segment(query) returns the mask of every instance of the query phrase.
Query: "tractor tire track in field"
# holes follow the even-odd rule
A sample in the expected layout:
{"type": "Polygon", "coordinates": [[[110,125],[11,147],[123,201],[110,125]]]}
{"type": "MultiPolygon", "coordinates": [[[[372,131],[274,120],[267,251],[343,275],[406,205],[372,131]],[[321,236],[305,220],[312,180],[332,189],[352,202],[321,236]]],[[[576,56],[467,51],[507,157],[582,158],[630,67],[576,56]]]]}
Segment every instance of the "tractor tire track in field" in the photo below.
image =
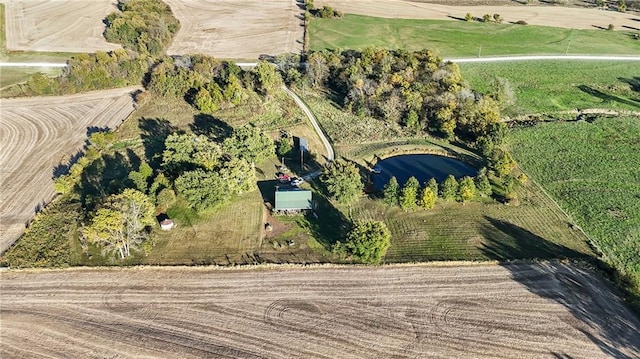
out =
{"type": "Polygon", "coordinates": [[[14,358],[49,357],[126,357],[139,356],[165,358],[230,357],[254,358],[455,357],[493,358],[498,357],[538,358],[571,357],[603,358],[640,356],[640,322],[595,274],[575,266],[552,262],[514,265],[416,266],[349,267],[345,266],[309,267],[278,266],[271,269],[221,269],[209,267],[159,267],[31,271],[9,270],[0,272],[0,319],[0,356],[14,358]]]}

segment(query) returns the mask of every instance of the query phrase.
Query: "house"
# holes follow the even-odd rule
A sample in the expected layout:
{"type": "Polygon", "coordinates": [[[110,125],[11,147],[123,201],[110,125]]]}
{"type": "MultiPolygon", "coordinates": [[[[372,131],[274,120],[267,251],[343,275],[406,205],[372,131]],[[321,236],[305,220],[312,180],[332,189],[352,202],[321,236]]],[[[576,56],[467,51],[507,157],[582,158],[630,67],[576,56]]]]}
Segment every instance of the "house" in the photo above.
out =
{"type": "Polygon", "coordinates": [[[279,212],[297,212],[305,210],[312,210],[312,192],[309,190],[303,190],[293,187],[276,187],[275,196],[275,202],[274,211],[279,212]]]}

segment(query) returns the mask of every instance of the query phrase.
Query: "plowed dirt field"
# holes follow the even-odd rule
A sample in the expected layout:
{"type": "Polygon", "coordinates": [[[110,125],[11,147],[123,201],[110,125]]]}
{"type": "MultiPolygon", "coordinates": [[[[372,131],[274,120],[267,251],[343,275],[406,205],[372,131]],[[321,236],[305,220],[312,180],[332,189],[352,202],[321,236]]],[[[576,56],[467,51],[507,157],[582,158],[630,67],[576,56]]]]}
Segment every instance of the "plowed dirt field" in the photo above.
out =
{"type": "Polygon", "coordinates": [[[88,129],[94,127],[102,128],[106,127],[115,128],[134,110],[131,93],[137,88],[130,87],[68,96],[50,97],[34,97],[18,99],[0,99],[1,118],[0,125],[0,221],[0,253],[4,252],[22,233],[35,212],[52,199],[54,192],[52,185],[53,170],[65,156],[69,158],[82,148],[87,138],[88,129]]]}
{"type": "Polygon", "coordinates": [[[5,3],[6,38],[6,46],[8,50],[57,52],[94,52],[98,50],[106,51],[115,49],[121,46],[107,42],[102,35],[105,28],[103,20],[108,14],[117,10],[115,0],[1,0],[0,3],[5,3]]]}
{"type": "Polygon", "coordinates": [[[525,6],[514,1],[510,1],[512,6],[488,5],[463,5],[457,6],[457,1],[447,2],[454,5],[435,4],[402,0],[318,0],[314,3],[317,7],[327,5],[331,6],[340,11],[348,13],[386,18],[427,19],[449,20],[464,19],[466,13],[470,13],[476,17],[481,17],[485,14],[499,14],[505,22],[514,22],[522,20],[532,25],[550,26],[554,27],[578,29],[594,29],[608,26],[608,24],[613,24],[616,30],[640,29],[640,17],[633,14],[587,8],[552,6],[525,6]]]}
{"type": "Polygon", "coordinates": [[[166,0],[174,14],[182,25],[167,52],[175,55],[200,53],[221,58],[254,59],[262,54],[275,55],[288,52],[301,53],[303,40],[302,11],[297,5],[295,0],[271,0],[267,1],[255,0],[242,1],[232,0],[166,0]]]}
{"type": "Polygon", "coordinates": [[[248,270],[205,268],[159,268],[155,267],[42,271],[7,271],[0,273],[0,356],[4,358],[65,357],[82,358],[129,358],[133,357],[184,358],[214,357],[219,358],[497,358],[636,358],[640,356],[640,323],[593,273],[572,266],[552,263],[527,265],[476,265],[440,267],[432,266],[277,268],[248,270]]]}

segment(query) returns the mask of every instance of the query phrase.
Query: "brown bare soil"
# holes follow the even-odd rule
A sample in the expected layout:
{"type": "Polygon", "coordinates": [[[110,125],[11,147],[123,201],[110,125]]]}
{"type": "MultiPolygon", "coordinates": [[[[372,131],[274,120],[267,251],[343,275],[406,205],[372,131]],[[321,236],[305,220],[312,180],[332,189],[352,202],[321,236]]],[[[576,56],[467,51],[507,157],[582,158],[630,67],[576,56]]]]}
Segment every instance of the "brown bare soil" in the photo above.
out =
{"type": "Polygon", "coordinates": [[[116,11],[115,0],[98,0],[84,1],[62,0],[1,0],[5,5],[6,29],[6,46],[8,50],[60,52],[83,52],[108,51],[121,47],[116,44],[108,43],[102,35],[105,28],[103,20],[109,13],[116,11]]]}
{"type": "Polygon", "coordinates": [[[299,53],[302,49],[303,36],[302,15],[303,11],[296,4],[296,0],[250,0],[246,1],[228,0],[209,1],[205,0],[166,0],[172,9],[174,16],[181,22],[181,27],[168,50],[168,54],[191,54],[200,53],[214,56],[219,58],[254,59],[263,54],[275,55],[288,52],[299,53]]]}
{"type": "Polygon", "coordinates": [[[4,252],[22,233],[36,211],[52,199],[54,192],[52,186],[53,171],[63,158],[69,158],[81,149],[86,139],[89,127],[116,128],[134,109],[131,93],[136,88],[131,87],[69,96],[49,97],[35,97],[19,99],[0,99],[0,107],[2,111],[2,120],[0,124],[0,143],[3,149],[0,155],[0,194],[0,253],[4,252]]]}
{"type": "Polygon", "coordinates": [[[5,271],[0,274],[0,356],[7,358],[60,357],[91,358],[127,358],[132,357],[179,358],[356,358],[446,357],[457,358],[628,358],[640,356],[640,323],[594,274],[574,266],[553,263],[525,265],[409,266],[377,267],[280,267],[249,270],[206,268],[162,268],[158,267],[37,271],[5,271]]]}
{"type": "MultiPolygon", "coordinates": [[[[497,13],[507,22],[514,22],[523,20],[532,25],[550,26],[563,28],[584,29],[593,29],[609,24],[613,24],[617,30],[640,29],[640,17],[633,14],[599,10],[595,8],[551,6],[540,6],[522,5],[517,2],[512,2],[513,6],[489,5],[465,5],[455,6],[441,4],[442,0],[437,4],[400,0],[317,0],[316,6],[330,5],[341,12],[387,18],[424,19],[453,20],[464,19],[466,13],[470,13],[476,17],[481,17],[485,14],[493,14],[497,13]]],[[[478,3],[488,3],[480,1],[478,3]]],[[[465,4],[469,4],[468,0],[465,4]]]]}

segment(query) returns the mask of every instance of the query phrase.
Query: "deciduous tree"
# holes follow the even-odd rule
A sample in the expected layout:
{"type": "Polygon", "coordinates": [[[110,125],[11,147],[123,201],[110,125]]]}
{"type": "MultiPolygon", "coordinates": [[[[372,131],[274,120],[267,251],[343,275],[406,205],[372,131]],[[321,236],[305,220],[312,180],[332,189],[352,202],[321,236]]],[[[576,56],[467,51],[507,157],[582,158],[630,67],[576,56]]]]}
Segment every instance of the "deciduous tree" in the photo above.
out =
{"type": "Polygon", "coordinates": [[[420,190],[418,198],[418,205],[423,208],[427,209],[431,209],[435,207],[437,195],[436,194],[430,187],[425,187],[420,190]]]}
{"type": "Polygon", "coordinates": [[[90,225],[84,228],[83,234],[87,241],[99,245],[107,253],[115,251],[122,260],[131,254],[131,248],[137,248],[147,237],[148,233],[147,228],[155,223],[154,213],[155,209],[148,197],[142,192],[132,189],[126,189],[122,193],[110,196],[102,208],[98,209],[90,225]]]}
{"type": "Polygon", "coordinates": [[[417,204],[417,199],[419,187],[419,183],[417,179],[412,176],[407,180],[402,189],[399,200],[400,205],[403,210],[407,211],[415,208],[417,204]]]}
{"type": "Polygon", "coordinates": [[[389,247],[391,235],[385,223],[380,221],[356,221],[347,236],[344,243],[338,243],[338,247],[342,247],[346,250],[347,254],[352,256],[358,261],[369,264],[375,264],[379,263],[389,247]]]}
{"type": "Polygon", "coordinates": [[[356,200],[363,190],[363,185],[358,168],[352,163],[339,159],[330,163],[325,169],[322,176],[322,180],[325,184],[330,195],[341,203],[347,204],[356,200]]]}
{"type": "Polygon", "coordinates": [[[458,187],[458,193],[457,197],[463,203],[472,199],[475,198],[476,192],[476,187],[474,182],[471,177],[465,176],[460,181],[458,187]]]}

